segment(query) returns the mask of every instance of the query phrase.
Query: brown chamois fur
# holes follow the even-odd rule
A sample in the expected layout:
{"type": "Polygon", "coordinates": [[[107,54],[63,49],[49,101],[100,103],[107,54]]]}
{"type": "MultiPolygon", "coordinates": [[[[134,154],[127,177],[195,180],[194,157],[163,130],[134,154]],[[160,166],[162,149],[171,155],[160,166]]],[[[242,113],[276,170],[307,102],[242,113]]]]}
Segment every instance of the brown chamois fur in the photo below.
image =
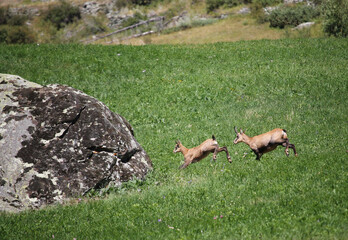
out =
{"type": "Polygon", "coordinates": [[[289,140],[287,136],[286,130],[278,128],[272,130],[266,133],[252,137],[247,136],[240,128],[240,132],[237,131],[236,127],[234,127],[235,132],[237,135],[234,141],[234,144],[239,144],[237,143],[243,142],[247,144],[252,150],[256,155],[256,160],[260,160],[261,156],[265,153],[269,152],[277,148],[277,146],[282,145],[285,149],[285,154],[289,157],[289,153],[288,149],[291,148],[293,149],[295,156],[298,156],[294,144],[289,143],[289,140]]]}
{"type": "Polygon", "coordinates": [[[176,145],[173,151],[174,153],[181,152],[184,156],[184,163],[178,168],[181,169],[185,168],[192,163],[195,163],[201,160],[206,157],[211,153],[213,153],[213,159],[215,162],[217,153],[222,152],[220,151],[225,151],[228,160],[231,164],[231,158],[229,154],[226,146],[222,147],[219,147],[215,137],[213,134],[212,139],[208,139],[203,142],[203,143],[196,147],[192,148],[189,149],[183,146],[179,140],[176,141],[176,145]]]}

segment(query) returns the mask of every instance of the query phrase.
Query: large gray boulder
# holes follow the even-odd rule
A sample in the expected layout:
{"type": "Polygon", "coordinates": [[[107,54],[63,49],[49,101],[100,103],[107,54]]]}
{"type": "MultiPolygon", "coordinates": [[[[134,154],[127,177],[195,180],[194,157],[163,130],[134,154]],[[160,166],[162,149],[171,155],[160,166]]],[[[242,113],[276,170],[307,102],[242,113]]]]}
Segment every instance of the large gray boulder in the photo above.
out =
{"type": "Polygon", "coordinates": [[[146,153],[134,137],[132,127],[123,117],[110,111],[104,104],[94,98],[68,86],[58,85],[42,86],[25,80],[17,76],[0,74],[0,211],[6,211],[17,212],[21,210],[39,208],[48,204],[63,202],[67,199],[79,196],[93,189],[104,187],[110,184],[117,185],[134,178],[143,179],[152,167],[151,161],[146,153]]]}

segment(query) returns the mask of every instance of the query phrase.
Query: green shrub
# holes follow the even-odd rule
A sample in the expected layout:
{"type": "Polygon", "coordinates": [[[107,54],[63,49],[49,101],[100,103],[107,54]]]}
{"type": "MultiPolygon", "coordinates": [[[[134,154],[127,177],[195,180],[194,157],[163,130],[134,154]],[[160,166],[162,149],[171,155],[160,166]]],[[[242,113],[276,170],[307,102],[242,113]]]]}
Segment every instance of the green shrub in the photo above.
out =
{"type": "Polygon", "coordinates": [[[48,21],[52,23],[57,29],[61,29],[62,28],[66,25],[75,21],[81,18],[81,14],[79,8],[77,7],[72,6],[71,4],[64,1],[63,0],[60,4],[49,8],[46,12],[43,13],[44,19],[46,21],[48,21]]]}
{"type": "Polygon", "coordinates": [[[22,26],[28,18],[27,16],[21,15],[17,15],[11,14],[8,7],[3,7],[1,8],[0,9],[0,25],[4,25],[7,24],[13,26],[22,26]]]}
{"type": "Polygon", "coordinates": [[[146,16],[141,14],[140,12],[136,12],[133,17],[131,17],[127,19],[124,21],[123,21],[122,25],[123,27],[127,27],[138,23],[143,20],[146,20],[146,16]]]}
{"type": "Polygon", "coordinates": [[[20,26],[24,25],[24,24],[28,18],[26,17],[28,16],[22,15],[12,15],[7,22],[8,25],[15,26],[20,26]]]}
{"type": "Polygon", "coordinates": [[[130,5],[131,4],[130,0],[120,0],[116,1],[115,5],[118,9],[126,7],[130,5]]]}
{"type": "Polygon", "coordinates": [[[117,0],[115,4],[117,8],[121,8],[134,5],[146,6],[151,4],[155,2],[159,2],[160,1],[150,0],[117,0]]]}
{"type": "Polygon", "coordinates": [[[270,6],[282,3],[284,1],[280,0],[253,0],[252,3],[258,5],[262,6],[263,7],[270,6]]]}
{"type": "Polygon", "coordinates": [[[252,16],[256,19],[257,23],[262,24],[269,21],[269,15],[267,14],[265,14],[263,7],[261,3],[253,3],[251,6],[251,12],[252,16]]]}
{"type": "Polygon", "coordinates": [[[207,12],[209,12],[213,11],[218,8],[224,4],[224,0],[207,0],[206,2],[206,6],[207,12]]]}
{"type": "Polygon", "coordinates": [[[177,1],[179,2],[174,2],[169,8],[162,16],[165,16],[166,19],[170,19],[183,13],[183,12],[185,8],[185,2],[183,2],[177,1]]]}
{"type": "Polygon", "coordinates": [[[8,19],[10,18],[10,14],[9,9],[8,7],[4,8],[6,7],[1,7],[0,10],[0,25],[8,24],[7,23],[8,19]]]}
{"type": "Polygon", "coordinates": [[[154,4],[165,1],[168,2],[172,2],[172,0],[118,0],[115,2],[115,6],[118,8],[129,7],[135,6],[133,5],[143,6],[147,6],[151,4],[154,4]]]}
{"type": "Polygon", "coordinates": [[[344,0],[326,0],[323,5],[323,13],[325,20],[323,25],[324,27],[324,32],[325,32],[329,35],[330,35],[338,37],[347,37],[348,35],[348,2],[344,0]]]}
{"type": "Polygon", "coordinates": [[[136,5],[149,5],[153,2],[150,0],[131,0],[132,3],[136,5]]]}
{"type": "Polygon", "coordinates": [[[7,30],[2,28],[0,30],[0,43],[5,43],[6,42],[7,34],[7,30]]]}
{"type": "Polygon", "coordinates": [[[270,25],[270,27],[274,27],[283,28],[286,26],[296,26],[301,23],[306,22],[319,15],[319,11],[315,8],[310,6],[304,5],[296,5],[294,6],[282,6],[272,11],[269,17],[270,25]]]}
{"type": "Polygon", "coordinates": [[[279,4],[283,2],[283,0],[252,0],[251,8],[251,12],[252,16],[256,19],[257,23],[262,24],[269,21],[269,14],[266,14],[264,10],[264,7],[269,6],[271,6],[279,4]]]}
{"type": "Polygon", "coordinates": [[[105,32],[106,31],[106,27],[103,23],[102,19],[97,18],[92,16],[87,16],[86,18],[85,16],[83,23],[84,21],[83,27],[85,32],[85,36],[91,35],[92,34],[96,34],[101,32],[105,32]]]}
{"type": "Polygon", "coordinates": [[[316,5],[320,5],[326,0],[313,0],[310,2],[312,2],[316,5]]]}
{"type": "Polygon", "coordinates": [[[106,31],[106,27],[103,23],[102,19],[101,18],[97,18],[93,16],[85,16],[82,20],[74,22],[59,30],[53,29],[57,31],[52,31],[49,39],[47,40],[42,39],[43,41],[53,43],[78,43],[81,39],[85,39],[87,37],[106,31]]]}
{"type": "Polygon", "coordinates": [[[218,8],[222,6],[231,7],[233,7],[242,4],[250,3],[253,1],[251,0],[206,0],[206,6],[207,12],[209,12],[213,11],[218,8]]]}
{"type": "Polygon", "coordinates": [[[35,42],[35,38],[34,36],[28,28],[29,27],[23,26],[14,26],[8,27],[10,26],[5,26],[0,29],[0,43],[15,44],[22,44],[33,43],[35,42]]]}

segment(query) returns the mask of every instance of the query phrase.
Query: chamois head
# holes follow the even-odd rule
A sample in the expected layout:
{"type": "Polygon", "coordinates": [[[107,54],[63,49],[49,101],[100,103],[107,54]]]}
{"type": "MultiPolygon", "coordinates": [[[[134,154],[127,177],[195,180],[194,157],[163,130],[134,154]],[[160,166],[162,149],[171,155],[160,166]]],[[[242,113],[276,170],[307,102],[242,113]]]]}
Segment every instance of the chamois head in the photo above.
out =
{"type": "Polygon", "coordinates": [[[174,153],[181,152],[180,146],[181,142],[178,140],[176,140],[176,144],[174,149],[173,152],[174,153]]]}
{"type": "Polygon", "coordinates": [[[236,134],[236,139],[235,137],[234,144],[236,144],[242,142],[243,142],[244,138],[242,137],[245,135],[242,130],[241,128],[240,131],[241,132],[238,132],[236,127],[234,127],[234,130],[236,134]]]}

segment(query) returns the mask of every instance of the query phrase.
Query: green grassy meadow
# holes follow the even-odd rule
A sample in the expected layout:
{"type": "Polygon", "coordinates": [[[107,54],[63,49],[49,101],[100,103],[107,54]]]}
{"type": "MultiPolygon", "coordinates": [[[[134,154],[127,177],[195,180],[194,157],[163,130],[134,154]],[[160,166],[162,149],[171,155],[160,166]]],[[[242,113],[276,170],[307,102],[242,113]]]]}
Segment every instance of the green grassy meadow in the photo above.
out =
{"type": "Polygon", "coordinates": [[[0,45],[0,72],[18,75],[28,80],[45,85],[54,83],[65,84],[81,90],[105,103],[112,110],[127,118],[135,130],[135,136],[153,160],[154,169],[145,182],[134,181],[103,197],[84,198],[78,203],[54,206],[38,211],[26,211],[19,214],[0,214],[0,239],[124,239],[348,239],[348,39],[290,39],[284,40],[243,41],[232,43],[218,43],[202,45],[148,45],[144,46],[60,45],[0,45]],[[246,144],[234,145],[234,126],[241,128],[250,136],[260,134],[278,127],[286,129],[291,143],[295,144],[299,157],[295,157],[291,149],[289,158],[282,147],[264,155],[258,162],[246,144]],[[213,134],[221,146],[228,146],[233,162],[229,164],[224,153],[219,154],[216,162],[211,161],[213,155],[179,172],[184,156],[172,153],[177,138],[187,147],[195,147],[213,134]]]}

